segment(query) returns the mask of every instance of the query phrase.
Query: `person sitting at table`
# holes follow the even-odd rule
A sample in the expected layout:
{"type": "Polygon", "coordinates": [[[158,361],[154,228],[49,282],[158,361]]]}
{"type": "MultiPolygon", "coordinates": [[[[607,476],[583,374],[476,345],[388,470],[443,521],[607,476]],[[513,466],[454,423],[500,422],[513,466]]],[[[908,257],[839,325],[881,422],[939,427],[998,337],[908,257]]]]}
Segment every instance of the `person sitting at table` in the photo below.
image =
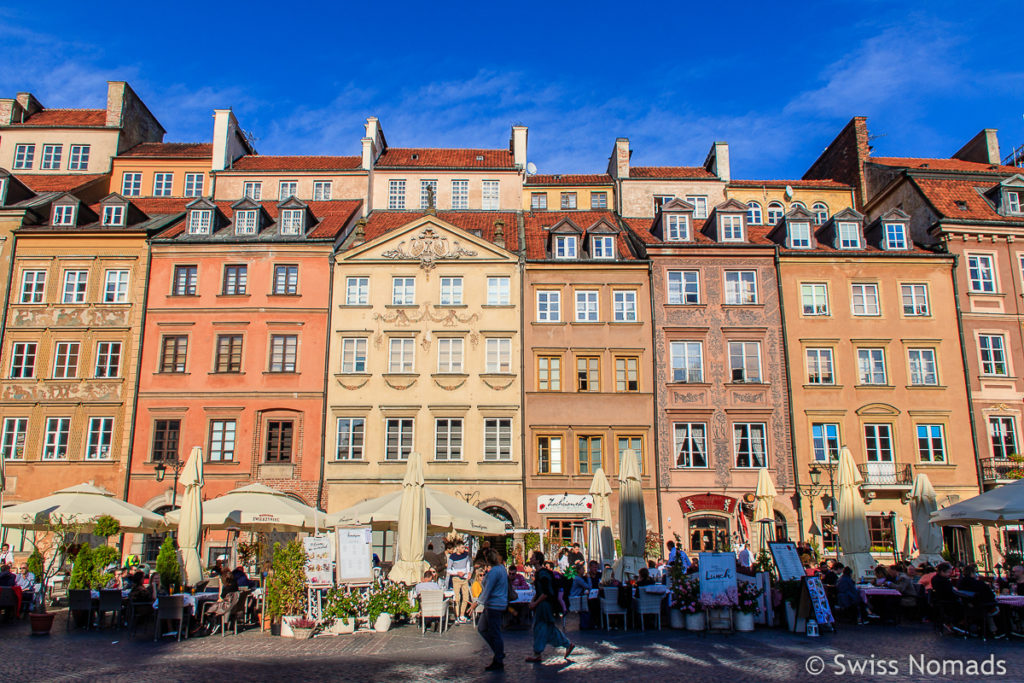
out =
{"type": "Polygon", "coordinates": [[[875,578],[874,585],[880,587],[888,587],[889,583],[887,569],[883,566],[879,564],[874,569],[875,578]]]}
{"type": "Polygon", "coordinates": [[[530,586],[529,582],[520,574],[514,566],[510,566],[508,569],[510,586],[511,585],[514,590],[527,590],[530,586]]]}
{"type": "Polygon", "coordinates": [[[413,597],[418,598],[423,591],[432,590],[442,590],[441,585],[435,581],[436,576],[435,571],[431,568],[427,568],[423,574],[422,580],[414,586],[411,593],[413,597]]]}
{"type": "Polygon", "coordinates": [[[836,586],[837,590],[836,606],[840,615],[845,615],[860,624],[865,623],[863,616],[863,602],[860,597],[853,575],[852,568],[844,567],[841,575],[837,580],[836,586]]]}
{"type": "Polygon", "coordinates": [[[641,567],[638,574],[637,586],[647,586],[652,585],[656,582],[654,580],[650,575],[650,570],[646,567],[641,567]]]}
{"type": "Polygon", "coordinates": [[[999,610],[994,592],[989,584],[979,578],[977,574],[976,565],[968,565],[963,569],[961,578],[957,585],[958,590],[970,594],[966,601],[975,609],[984,612],[988,623],[989,630],[999,638],[1006,634],[998,634],[994,618],[999,612],[999,610]]]}
{"type": "Polygon", "coordinates": [[[16,584],[22,591],[22,601],[21,601],[23,612],[31,608],[34,599],[36,578],[34,574],[30,572],[27,564],[22,564],[19,573],[16,577],[16,584]]]}
{"type": "Polygon", "coordinates": [[[900,592],[900,605],[905,608],[917,606],[917,588],[907,573],[903,569],[903,565],[892,565],[886,569],[886,577],[892,587],[900,592]]]}
{"type": "MultiPolygon", "coordinates": [[[[205,607],[203,621],[208,620],[218,622],[230,611],[232,603],[231,594],[239,592],[237,583],[232,572],[224,566],[220,575],[220,589],[217,600],[208,603],[205,607]]],[[[221,623],[215,623],[209,634],[215,634],[220,629],[221,623]]],[[[246,596],[240,596],[236,599],[244,600],[246,596]]]]}
{"type": "Polygon", "coordinates": [[[118,568],[114,570],[110,580],[106,584],[104,588],[108,590],[123,590],[123,575],[121,569],[118,568]]]}
{"type": "Polygon", "coordinates": [[[8,564],[3,564],[0,568],[0,587],[14,587],[17,583],[17,578],[11,571],[11,566],[8,564]]]}
{"type": "Polygon", "coordinates": [[[242,567],[238,566],[232,571],[232,575],[238,588],[251,587],[251,583],[247,575],[242,567]]]}

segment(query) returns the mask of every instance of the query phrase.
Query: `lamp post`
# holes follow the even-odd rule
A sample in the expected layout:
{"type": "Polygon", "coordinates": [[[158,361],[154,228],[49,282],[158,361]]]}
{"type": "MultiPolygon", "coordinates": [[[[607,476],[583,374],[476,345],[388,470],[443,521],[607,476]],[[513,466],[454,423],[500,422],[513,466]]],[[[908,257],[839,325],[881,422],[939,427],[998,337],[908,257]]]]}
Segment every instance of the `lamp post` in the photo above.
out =
{"type": "MultiPolygon", "coordinates": [[[[826,486],[821,480],[821,474],[823,469],[829,473],[829,482],[828,487],[832,494],[830,501],[833,525],[835,521],[834,492],[833,472],[836,464],[830,463],[812,463],[809,469],[810,484],[797,484],[798,490],[809,498],[810,511],[812,523],[814,519],[813,512],[813,506],[814,498],[825,492],[826,486]]],[[[832,533],[836,540],[834,551],[838,560],[838,534],[832,533]]],[[[824,552],[824,531],[820,529],[822,538],[822,549],[824,552]]]]}
{"type": "Polygon", "coordinates": [[[891,511],[887,513],[883,512],[881,516],[889,522],[894,563],[898,563],[899,561],[897,546],[896,519],[896,515],[895,511],[891,511]]]}
{"type": "Polygon", "coordinates": [[[167,464],[164,462],[159,462],[154,468],[157,482],[162,482],[168,469],[172,469],[174,474],[174,481],[172,491],[172,500],[171,505],[172,509],[176,507],[176,497],[178,481],[180,473],[183,468],[185,463],[178,459],[173,459],[167,464]]]}

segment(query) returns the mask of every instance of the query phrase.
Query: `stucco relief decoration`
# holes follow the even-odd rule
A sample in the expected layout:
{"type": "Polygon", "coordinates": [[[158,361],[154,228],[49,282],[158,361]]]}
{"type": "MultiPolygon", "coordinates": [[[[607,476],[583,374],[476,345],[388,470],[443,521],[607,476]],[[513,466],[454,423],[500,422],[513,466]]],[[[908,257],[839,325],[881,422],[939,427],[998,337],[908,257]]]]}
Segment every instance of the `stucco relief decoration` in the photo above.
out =
{"type": "Polygon", "coordinates": [[[459,389],[466,384],[467,379],[463,379],[451,386],[443,384],[442,382],[435,378],[434,381],[435,385],[442,389],[446,391],[455,391],[459,389]]]}
{"type": "Polygon", "coordinates": [[[53,327],[128,326],[128,311],[113,309],[59,308],[49,308],[40,310],[28,309],[17,310],[12,319],[11,327],[53,327]]]}
{"type": "Polygon", "coordinates": [[[681,392],[675,391],[672,392],[673,398],[676,402],[684,403],[701,402],[705,399],[705,394],[702,392],[681,392]]]}
{"type": "Polygon", "coordinates": [[[510,378],[503,384],[496,381],[492,384],[492,381],[488,379],[483,379],[484,384],[493,390],[500,391],[508,388],[512,385],[516,378],[510,378]]]}
{"type": "Polygon", "coordinates": [[[354,385],[345,384],[345,383],[339,380],[338,382],[340,386],[347,390],[352,391],[358,390],[367,384],[370,378],[365,378],[361,383],[354,385]]]}
{"type": "Polygon", "coordinates": [[[27,400],[32,401],[55,400],[102,401],[113,401],[120,400],[120,383],[105,383],[57,384],[50,385],[18,384],[9,384],[3,388],[2,396],[3,400],[27,400]]]}
{"type": "Polygon", "coordinates": [[[737,402],[751,404],[760,403],[764,398],[764,394],[759,392],[735,392],[733,395],[737,402]]]}
{"type": "Polygon", "coordinates": [[[387,259],[400,260],[420,260],[420,268],[428,272],[435,267],[437,262],[441,260],[454,260],[465,256],[470,257],[476,256],[477,252],[464,248],[458,241],[449,239],[440,235],[433,229],[428,227],[424,229],[407,243],[403,240],[393,249],[384,252],[382,256],[387,259]]]}
{"type": "Polygon", "coordinates": [[[399,327],[407,327],[413,324],[428,321],[440,324],[444,327],[455,327],[460,324],[467,324],[477,321],[479,317],[479,313],[465,314],[460,314],[453,310],[449,309],[439,312],[432,310],[432,304],[424,303],[418,311],[410,314],[404,309],[400,309],[383,314],[377,313],[372,318],[380,323],[394,324],[399,327]]]}
{"type": "Polygon", "coordinates": [[[389,378],[385,377],[384,380],[386,385],[391,388],[397,390],[406,390],[410,388],[416,384],[419,378],[414,378],[410,381],[404,385],[398,383],[392,382],[389,378]]]}

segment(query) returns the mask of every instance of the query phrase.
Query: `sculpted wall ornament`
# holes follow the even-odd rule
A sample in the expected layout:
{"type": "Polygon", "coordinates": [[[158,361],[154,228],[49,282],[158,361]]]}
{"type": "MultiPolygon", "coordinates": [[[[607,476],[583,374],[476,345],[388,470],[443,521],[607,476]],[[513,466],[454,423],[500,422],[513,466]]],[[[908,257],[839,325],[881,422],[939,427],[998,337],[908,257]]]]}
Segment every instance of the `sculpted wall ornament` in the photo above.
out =
{"type": "Polygon", "coordinates": [[[128,325],[128,311],[123,309],[90,308],[74,307],[53,307],[42,309],[24,309],[16,310],[11,320],[10,327],[123,327],[128,325]]]}
{"type": "Polygon", "coordinates": [[[412,379],[409,383],[404,385],[396,384],[386,377],[385,376],[384,380],[387,386],[393,389],[398,390],[404,390],[408,389],[412,387],[418,382],[418,378],[412,379]]]}
{"type": "Polygon", "coordinates": [[[83,383],[39,384],[9,384],[3,387],[0,397],[4,400],[25,401],[64,400],[87,401],[115,401],[120,400],[121,384],[116,382],[85,382],[83,383]]]}
{"type": "Polygon", "coordinates": [[[440,388],[446,391],[456,391],[466,384],[467,379],[463,379],[454,385],[452,386],[447,386],[435,378],[433,381],[440,388]]]}
{"type": "Polygon", "coordinates": [[[395,260],[420,260],[420,268],[428,272],[436,266],[437,261],[458,259],[464,256],[471,257],[476,256],[478,252],[464,248],[457,240],[450,240],[446,237],[440,235],[432,228],[426,227],[417,236],[410,239],[408,243],[403,240],[393,249],[387,250],[382,254],[383,258],[395,260]]]}
{"type": "Polygon", "coordinates": [[[510,378],[504,385],[492,384],[490,380],[486,379],[483,379],[484,384],[493,390],[499,391],[506,389],[511,386],[515,379],[516,378],[510,378]]]}
{"type": "Polygon", "coordinates": [[[358,390],[367,384],[370,378],[365,378],[362,383],[355,385],[350,385],[343,383],[345,382],[338,381],[339,385],[347,390],[352,391],[358,390]]]}
{"type": "Polygon", "coordinates": [[[420,310],[410,314],[404,309],[399,309],[383,314],[375,313],[372,318],[380,323],[394,324],[399,327],[407,327],[415,323],[426,321],[438,323],[445,327],[455,327],[460,324],[466,324],[474,322],[479,318],[479,313],[465,314],[460,314],[450,308],[437,312],[433,310],[433,305],[429,303],[423,303],[420,310]]]}

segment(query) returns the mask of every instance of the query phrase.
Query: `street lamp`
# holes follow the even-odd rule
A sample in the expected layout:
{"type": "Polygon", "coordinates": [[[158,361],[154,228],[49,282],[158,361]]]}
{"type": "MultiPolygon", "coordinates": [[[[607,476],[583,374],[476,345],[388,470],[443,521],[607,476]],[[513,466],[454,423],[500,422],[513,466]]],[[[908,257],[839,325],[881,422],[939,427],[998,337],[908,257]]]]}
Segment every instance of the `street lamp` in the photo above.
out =
{"type": "Polygon", "coordinates": [[[164,462],[160,462],[154,467],[156,480],[158,482],[162,482],[169,468],[173,470],[174,476],[174,482],[172,490],[172,500],[171,505],[172,509],[176,507],[176,497],[178,481],[180,473],[183,468],[185,463],[177,459],[169,461],[169,465],[164,462]]]}
{"type": "Polygon", "coordinates": [[[896,520],[896,514],[894,510],[887,513],[883,511],[881,517],[889,522],[890,533],[891,537],[892,550],[895,564],[899,562],[897,547],[896,520]]]}
{"type": "MultiPolygon", "coordinates": [[[[809,498],[811,519],[813,524],[813,516],[814,498],[824,493],[826,487],[821,480],[822,470],[828,471],[829,477],[829,488],[832,492],[829,506],[832,512],[833,525],[835,521],[834,494],[833,472],[836,466],[831,463],[812,463],[808,471],[811,484],[797,484],[798,491],[809,498]]],[[[836,558],[838,561],[838,536],[834,533],[837,541],[835,547],[836,558]]],[[[822,545],[824,551],[824,533],[821,529],[822,545]]]]}

